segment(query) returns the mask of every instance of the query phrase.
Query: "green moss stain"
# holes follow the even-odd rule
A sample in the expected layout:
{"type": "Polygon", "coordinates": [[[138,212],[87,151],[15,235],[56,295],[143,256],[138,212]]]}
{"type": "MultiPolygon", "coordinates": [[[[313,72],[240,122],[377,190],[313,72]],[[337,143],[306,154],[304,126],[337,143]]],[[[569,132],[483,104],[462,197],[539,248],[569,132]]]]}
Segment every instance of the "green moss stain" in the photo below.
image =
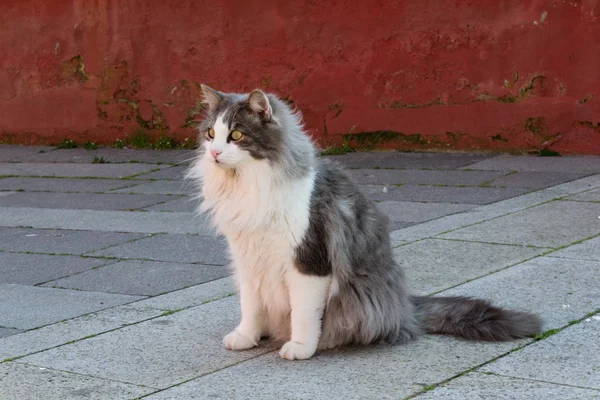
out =
{"type": "Polygon", "coordinates": [[[80,55],[78,55],[63,63],[62,62],[63,75],[76,79],[80,83],[87,81],[88,77],[85,72],[85,66],[83,61],[83,57],[80,55]]]}

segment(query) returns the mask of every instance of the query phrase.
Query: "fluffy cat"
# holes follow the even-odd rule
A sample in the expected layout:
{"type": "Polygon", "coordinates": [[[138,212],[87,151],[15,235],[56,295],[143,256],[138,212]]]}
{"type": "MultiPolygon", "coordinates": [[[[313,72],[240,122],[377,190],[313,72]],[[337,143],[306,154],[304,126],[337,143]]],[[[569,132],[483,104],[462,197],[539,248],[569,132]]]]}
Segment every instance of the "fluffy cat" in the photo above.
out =
{"type": "Polygon", "coordinates": [[[198,155],[188,173],[201,187],[202,211],[210,214],[217,229],[228,241],[236,280],[239,287],[242,317],[239,326],[222,340],[226,349],[243,350],[255,347],[262,336],[285,341],[279,355],[289,360],[310,358],[318,348],[331,348],[345,344],[404,343],[424,332],[453,335],[474,340],[503,341],[530,336],[540,331],[540,321],[535,315],[496,308],[485,301],[459,297],[418,297],[409,295],[403,273],[393,258],[389,237],[387,217],[334,165],[317,157],[314,145],[303,129],[300,116],[274,95],[255,90],[249,94],[223,93],[202,85],[207,114],[200,126],[200,146],[198,155]]]}

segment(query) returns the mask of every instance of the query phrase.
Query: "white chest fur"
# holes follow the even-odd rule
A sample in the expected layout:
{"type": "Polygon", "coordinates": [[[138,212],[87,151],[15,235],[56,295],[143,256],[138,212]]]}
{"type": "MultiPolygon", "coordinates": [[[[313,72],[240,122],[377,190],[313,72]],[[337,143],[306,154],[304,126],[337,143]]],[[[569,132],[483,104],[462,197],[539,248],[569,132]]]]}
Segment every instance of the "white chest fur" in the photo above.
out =
{"type": "Polygon", "coordinates": [[[296,248],[302,241],[308,227],[310,197],[314,182],[314,172],[302,179],[287,181],[277,179],[271,166],[265,161],[255,161],[244,166],[243,170],[235,176],[232,171],[220,168],[208,159],[203,164],[202,176],[204,200],[203,209],[211,213],[217,229],[226,236],[230,247],[234,270],[238,284],[248,285],[257,292],[269,317],[269,329],[272,334],[285,335],[281,327],[289,326],[290,303],[286,277],[293,266],[294,252],[296,248]]]}

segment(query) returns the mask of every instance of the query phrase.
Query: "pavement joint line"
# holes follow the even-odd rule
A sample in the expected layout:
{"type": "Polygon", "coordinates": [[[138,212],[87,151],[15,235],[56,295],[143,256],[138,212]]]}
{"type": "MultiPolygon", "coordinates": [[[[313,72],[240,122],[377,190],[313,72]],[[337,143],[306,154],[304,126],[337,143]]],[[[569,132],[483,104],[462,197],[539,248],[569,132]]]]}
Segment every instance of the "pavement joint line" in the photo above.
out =
{"type": "MultiPolygon", "coordinates": [[[[425,386],[421,391],[404,398],[403,400],[413,399],[444,384],[448,383],[471,372],[487,373],[475,371],[482,367],[494,362],[506,356],[523,349],[531,345],[544,340],[549,337],[562,331],[569,327],[580,323],[590,317],[600,313],[600,309],[599,309],[587,314],[583,317],[569,322],[561,327],[555,329],[555,331],[552,335],[537,339],[535,337],[529,338],[527,342],[497,356],[480,364],[468,369],[440,382],[425,386]]],[[[578,387],[572,385],[563,385],[566,386],[578,387]]],[[[511,377],[514,378],[520,379],[520,377],[511,377]]],[[[590,389],[588,388],[582,387],[585,389],[590,389]]],[[[552,381],[547,383],[553,383],[552,381]]]]}
{"type": "Polygon", "coordinates": [[[511,243],[488,242],[484,241],[474,240],[461,239],[451,238],[445,238],[434,236],[426,239],[439,240],[470,243],[477,243],[493,245],[511,246],[516,247],[526,248],[549,249],[549,247],[532,245],[523,245],[511,243]]]}
{"type": "Polygon", "coordinates": [[[143,236],[138,238],[133,238],[124,242],[118,243],[95,249],[82,253],[80,256],[84,258],[102,258],[113,259],[113,257],[90,256],[89,253],[106,250],[107,249],[120,246],[125,244],[137,242],[137,241],[154,237],[157,236],[164,235],[167,233],[161,232],[157,233],[143,234],[143,236]]]}
{"type": "MultiPolygon", "coordinates": [[[[129,175],[122,178],[122,179],[127,180],[137,177],[141,175],[157,172],[163,169],[163,168],[158,167],[158,168],[151,169],[151,170],[140,173],[129,175]]],[[[162,165],[160,164],[155,164],[158,165],[162,165]]]]}
{"type": "MultiPolygon", "coordinates": [[[[123,328],[167,316],[196,307],[202,306],[206,304],[225,299],[238,294],[236,293],[229,293],[222,297],[213,298],[196,305],[180,308],[175,310],[145,306],[142,307],[164,312],[156,316],[141,319],[131,323],[126,323],[114,328],[94,334],[87,335],[81,338],[76,339],[40,350],[9,358],[4,360],[0,360],[0,364],[18,359],[57,348],[69,345],[92,338],[119,330],[123,328]]],[[[129,303],[122,304],[102,310],[98,310],[67,319],[23,331],[17,334],[16,335],[49,327],[70,321],[81,317],[88,316],[93,314],[127,305],[128,306],[135,306],[135,302],[140,302],[147,299],[140,299],[129,303]]],[[[179,289],[174,291],[153,296],[147,298],[156,297],[165,294],[175,292],[184,289],[179,289]]],[[[219,279],[215,279],[211,281],[204,282],[200,285],[211,282],[219,279]]],[[[18,329],[16,328],[6,327],[10,329],[18,329]]]]}
{"type": "Polygon", "coordinates": [[[227,369],[244,363],[253,359],[267,355],[278,351],[279,349],[274,350],[259,354],[251,357],[240,361],[233,364],[222,367],[206,373],[201,375],[190,378],[178,383],[163,389],[160,389],[156,392],[147,394],[133,399],[134,400],[140,400],[152,395],[168,390],[172,388],[180,386],[191,381],[205,377],[227,369]]]}
{"type": "Polygon", "coordinates": [[[581,200],[564,198],[560,200],[562,201],[569,202],[594,203],[600,203],[600,200],[581,200]]]}
{"type": "MultiPolygon", "coordinates": [[[[32,364],[20,361],[11,361],[17,364],[35,367],[42,368],[46,370],[55,371],[59,372],[83,377],[90,378],[97,380],[106,381],[135,386],[143,388],[147,388],[153,390],[157,390],[158,388],[153,387],[131,382],[117,380],[109,378],[101,377],[93,375],[85,374],[73,371],[58,369],[50,367],[44,367],[34,364],[32,364]]],[[[22,356],[18,358],[23,358],[22,356]]],[[[1,364],[5,362],[0,362],[1,364]]]]}
{"type": "MultiPolygon", "coordinates": [[[[107,261],[112,261],[114,262],[109,262],[106,264],[104,264],[93,267],[89,270],[82,271],[76,272],[72,274],[59,277],[43,282],[38,283],[32,286],[35,287],[42,287],[46,288],[47,287],[41,285],[43,285],[48,284],[56,280],[73,277],[74,276],[78,275],[104,267],[118,263],[121,260],[117,260],[105,259],[107,261]]],[[[79,290],[79,289],[75,289],[58,287],[53,287],[55,288],[75,290],[79,290]]]]}
{"type": "Polygon", "coordinates": [[[168,260],[162,260],[142,258],[123,258],[117,257],[103,256],[81,255],[82,258],[94,259],[98,259],[117,260],[118,262],[127,261],[145,261],[161,263],[181,264],[190,265],[202,266],[217,267],[224,267],[228,265],[228,263],[223,264],[219,264],[198,262],[188,262],[168,260]]]}
{"type": "Polygon", "coordinates": [[[572,385],[573,384],[560,383],[538,379],[534,379],[526,377],[519,377],[508,375],[501,374],[494,372],[473,371],[474,373],[484,375],[492,375],[496,376],[501,377],[516,379],[527,381],[543,383],[573,388],[582,389],[600,392],[600,389],[582,386],[572,385]]]}

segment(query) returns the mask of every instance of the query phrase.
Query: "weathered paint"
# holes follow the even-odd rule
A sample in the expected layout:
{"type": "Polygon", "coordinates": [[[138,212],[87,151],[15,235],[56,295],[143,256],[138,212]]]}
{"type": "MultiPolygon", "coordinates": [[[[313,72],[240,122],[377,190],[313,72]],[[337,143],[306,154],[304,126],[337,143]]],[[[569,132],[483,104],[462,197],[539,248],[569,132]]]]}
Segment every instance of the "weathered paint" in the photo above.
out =
{"type": "Polygon", "coordinates": [[[539,0],[456,1],[350,0],[332,2],[253,0],[241,2],[190,0],[4,0],[0,8],[0,140],[21,143],[57,143],[65,137],[109,144],[140,129],[181,139],[195,135],[191,126],[198,115],[199,82],[227,91],[247,91],[257,87],[280,94],[303,111],[307,128],[324,145],[345,143],[406,149],[424,149],[533,151],[548,148],[563,153],[600,154],[600,0],[543,1],[539,0]]]}

